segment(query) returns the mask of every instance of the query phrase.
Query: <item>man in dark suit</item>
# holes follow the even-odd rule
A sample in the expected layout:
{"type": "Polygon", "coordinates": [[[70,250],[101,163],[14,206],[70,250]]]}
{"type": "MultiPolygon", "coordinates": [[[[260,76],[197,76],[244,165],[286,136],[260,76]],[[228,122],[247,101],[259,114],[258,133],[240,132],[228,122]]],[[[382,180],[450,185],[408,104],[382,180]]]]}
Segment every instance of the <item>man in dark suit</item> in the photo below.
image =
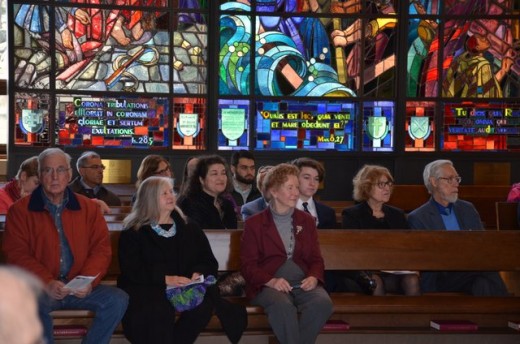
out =
{"type": "MultiPolygon", "coordinates": [[[[431,196],[430,200],[409,214],[408,221],[411,229],[436,230],[484,230],[483,226],[478,213],[472,203],[458,199],[458,187],[461,179],[450,160],[437,160],[426,165],[423,174],[424,183],[431,196]]],[[[472,295],[481,296],[500,296],[507,295],[507,289],[498,272],[422,272],[421,277],[421,288],[423,292],[465,292],[472,295]]]]}
{"type": "Polygon", "coordinates": [[[77,160],[76,166],[79,176],[68,185],[75,192],[83,195],[89,198],[103,201],[109,206],[121,206],[121,200],[113,192],[109,190],[102,184],[105,167],[102,163],[101,157],[98,153],[91,151],[85,151],[77,160]]]}
{"type": "Polygon", "coordinates": [[[296,208],[304,211],[312,215],[316,221],[318,229],[328,229],[337,228],[336,217],[334,209],[314,200],[313,197],[318,190],[319,185],[323,180],[325,175],[325,171],[322,165],[317,161],[313,159],[302,157],[293,161],[293,164],[298,167],[300,171],[299,178],[299,188],[300,194],[296,208]]]}

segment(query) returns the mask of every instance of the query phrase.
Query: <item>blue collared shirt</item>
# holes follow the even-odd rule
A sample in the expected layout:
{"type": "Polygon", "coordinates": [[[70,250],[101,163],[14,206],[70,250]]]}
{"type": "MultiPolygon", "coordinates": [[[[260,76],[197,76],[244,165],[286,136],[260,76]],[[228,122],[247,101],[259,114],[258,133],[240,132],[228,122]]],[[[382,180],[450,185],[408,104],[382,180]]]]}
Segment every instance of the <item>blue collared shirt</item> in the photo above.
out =
{"type": "Polygon", "coordinates": [[[73,264],[74,258],[67,239],[64,232],[62,221],[62,215],[63,211],[67,204],[69,200],[67,191],[64,193],[64,197],[60,205],[56,205],[51,202],[45,194],[42,187],[41,190],[45,205],[45,207],[53,218],[55,225],[59,235],[60,243],[60,271],[59,280],[63,281],[67,281],[67,276],[73,264]]]}
{"type": "Polygon", "coordinates": [[[449,203],[447,207],[445,207],[436,201],[432,198],[433,201],[439,211],[439,212],[444,223],[446,231],[447,230],[460,230],[461,228],[458,221],[454,211],[453,210],[453,203],[449,203]]]}

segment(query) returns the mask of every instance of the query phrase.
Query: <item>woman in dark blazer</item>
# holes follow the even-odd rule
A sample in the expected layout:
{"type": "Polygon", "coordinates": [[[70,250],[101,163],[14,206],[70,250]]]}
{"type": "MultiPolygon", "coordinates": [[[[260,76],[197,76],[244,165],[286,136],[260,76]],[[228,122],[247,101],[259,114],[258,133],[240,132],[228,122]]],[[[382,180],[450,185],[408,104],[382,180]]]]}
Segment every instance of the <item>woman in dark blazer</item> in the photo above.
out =
{"type": "Polygon", "coordinates": [[[179,206],[189,219],[197,224],[203,229],[237,229],[238,223],[234,205],[230,199],[229,193],[233,187],[229,167],[222,157],[215,155],[208,156],[200,157],[192,174],[188,176],[187,184],[179,198],[179,206]]]}
{"type": "MultiPolygon", "coordinates": [[[[353,195],[354,200],[360,203],[343,210],[342,215],[342,228],[347,229],[409,229],[404,211],[386,204],[389,200],[393,189],[394,181],[392,176],[387,168],[375,165],[364,165],[353,179],[353,184],[354,188],[353,195]]],[[[387,292],[394,292],[403,293],[406,295],[419,295],[420,291],[418,274],[415,272],[391,271],[374,274],[373,277],[376,282],[377,286],[373,292],[374,295],[383,295],[387,292]]]]}
{"type": "Polygon", "coordinates": [[[253,304],[262,306],[267,314],[274,333],[281,343],[294,344],[314,343],[318,334],[332,312],[332,301],[322,286],[323,280],[324,265],[319,246],[315,221],[312,216],[295,208],[299,193],[298,184],[298,168],[289,164],[280,164],[269,171],[264,180],[264,190],[270,197],[269,208],[247,219],[245,223],[241,247],[241,271],[246,282],[246,293],[253,304]]]}
{"type": "Polygon", "coordinates": [[[163,177],[149,177],[140,184],[132,211],[124,220],[125,230],[121,233],[118,250],[121,273],[118,279],[118,286],[129,294],[129,305],[122,322],[125,335],[132,344],[141,343],[193,343],[209,321],[215,310],[232,342],[238,342],[247,320],[244,307],[236,305],[230,305],[220,298],[216,286],[208,286],[201,304],[178,315],[165,295],[166,286],[181,287],[201,276],[217,276],[218,264],[213,254],[207,238],[202,230],[194,224],[187,224],[183,216],[176,208],[176,200],[171,179],[163,177]]]}

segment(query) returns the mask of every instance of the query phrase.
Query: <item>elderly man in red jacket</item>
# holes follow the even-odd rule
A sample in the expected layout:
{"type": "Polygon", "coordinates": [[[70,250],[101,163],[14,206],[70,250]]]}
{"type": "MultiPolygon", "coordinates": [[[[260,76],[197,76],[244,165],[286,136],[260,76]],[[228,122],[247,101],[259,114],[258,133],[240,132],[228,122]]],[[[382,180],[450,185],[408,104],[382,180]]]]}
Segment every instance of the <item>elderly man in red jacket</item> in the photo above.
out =
{"type": "Polygon", "coordinates": [[[20,200],[11,207],[7,216],[3,247],[8,263],[19,266],[35,274],[45,284],[47,293],[39,300],[40,317],[44,327],[44,333],[48,343],[52,343],[52,318],[49,312],[59,309],[86,309],[95,312],[95,317],[91,327],[82,343],[109,343],[113,331],[120,321],[127,307],[128,297],[122,290],[112,287],[99,285],[100,280],[106,273],[111,260],[111,247],[106,223],[97,203],[81,195],[73,193],[67,186],[71,179],[70,156],[58,148],[48,148],[38,156],[40,186],[30,195],[20,200]],[[67,282],[80,275],[85,276],[96,276],[91,284],[75,289],[66,287],[67,282]]]}

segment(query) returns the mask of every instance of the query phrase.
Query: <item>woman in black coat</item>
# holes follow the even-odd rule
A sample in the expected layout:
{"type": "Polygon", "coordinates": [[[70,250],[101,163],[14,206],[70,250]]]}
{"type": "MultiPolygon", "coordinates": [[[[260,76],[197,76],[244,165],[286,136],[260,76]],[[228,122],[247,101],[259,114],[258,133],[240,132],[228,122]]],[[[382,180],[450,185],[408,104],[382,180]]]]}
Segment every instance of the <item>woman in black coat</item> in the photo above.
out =
{"type": "Polygon", "coordinates": [[[118,286],[127,292],[130,296],[128,308],[122,322],[125,335],[132,343],[193,343],[208,323],[215,310],[226,332],[231,335],[231,342],[237,342],[245,326],[246,319],[245,309],[227,303],[221,299],[216,286],[208,286],[202,303],[190,310],[178,314],[165,295],[166,286],[181,287],[201,276],[217,275],[218,265],[207,238],[202,230],[194,224],[187,224],[181,212],[176,209],[176,200],[171,179],[163,177],[149,177],[139,187],[136,200],[131,212],[124,220],[125,229],[121,234],[119,242],[119,258],[121,273],[118,280],[118,286]],[[234,323],[233,317],[238,318],[238,323],[234,323]]]}
{"type": "MultiPolygon", "coordinates": [[[[409,229],[405,214],[402,210],[386,204],[389,200],[392,193],[394,182],[393,178],[388,169],[384,167],[375,165],[364,165],[356,175],[353,180],[353,184],[354,188],[353,197],[359,204],[343,210],[342,215],[342,228],[347,229],[409,229]]],[[[405,271],[389,271],[377,273],[373,275],[377,285],[373,293],[375,295],[383,295],[387,292],[400,293],[407,295],[420,295],[419,278],[417,272],[405,271]]]]}
{"type": "Polygon", "coordinates": [[[229,193],[233,187],[230,171],[228,165],[222,157],[215,155],[200,157],[192,174],[188,176],[187,184],[182,193],[179,199],[179,206],[189,219],[204,229],[237,229],[238,225],[237,217],[231,195],[229,193]]]}

